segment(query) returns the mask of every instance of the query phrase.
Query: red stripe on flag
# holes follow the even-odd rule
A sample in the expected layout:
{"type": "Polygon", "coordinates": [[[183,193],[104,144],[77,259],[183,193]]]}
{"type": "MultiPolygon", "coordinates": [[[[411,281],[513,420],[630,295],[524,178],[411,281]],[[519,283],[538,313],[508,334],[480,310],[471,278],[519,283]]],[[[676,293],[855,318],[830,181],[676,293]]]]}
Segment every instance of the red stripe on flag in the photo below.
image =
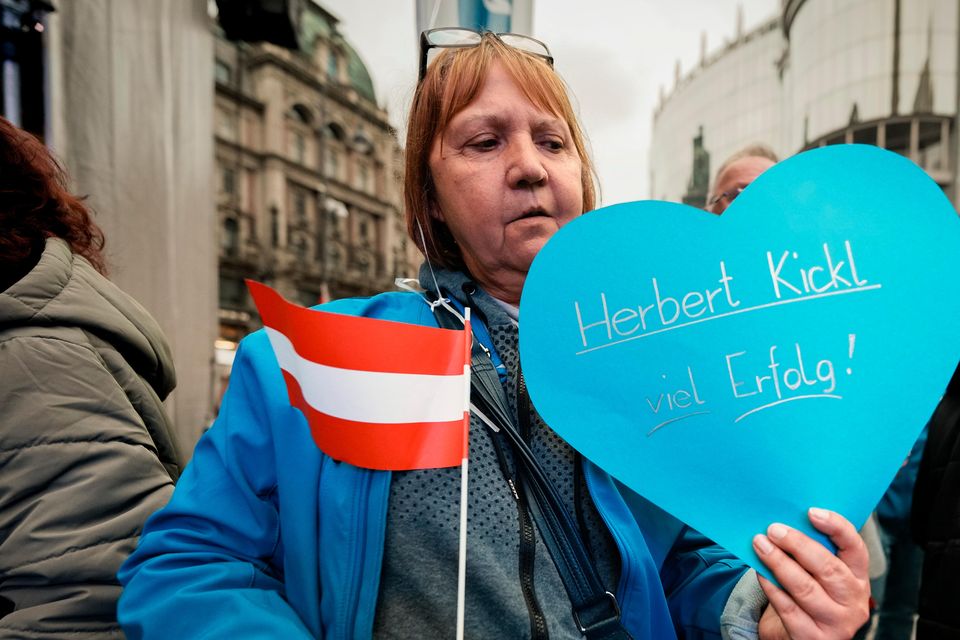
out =
{"type": "Polygon", "coordinates": [[[463,444],[462,457],[464,460],[468,459],[469,439],[470,409],[469,411],[472,388],[470,385],[472,373],[472,343],[473,337],[471,323],[468,311],[464,325],[464,366],[468,376],[467,381],[467,388],[465,392],[467,405],[468,409],[465,413],[463,421],[463,444]]]}
{"type": "Polygon", "coordinates": [[[268,286],[247,279],[247,284],[264,324],[284,334],[289,339],[300,356],[311,361],[333,367],[377,372],[437,375],[459,375],[463,373],[463,345],[465,332],[364,317],[353,316],[309,309],[290,303],[268,286]]]}
{"type": "Polygon", "coordinates": [[[305,400],[297,380],[286,371],[282,371],[291,404],[302,411],[307,419],[315,443],[328,457],[365,468],[383,470],[410,470],[459,466],[466,449],[466,430],[464,426],[469,417],[448,422],[421,423],[381,424],[350,421],[333,417],[313,409],[305,400]]]}

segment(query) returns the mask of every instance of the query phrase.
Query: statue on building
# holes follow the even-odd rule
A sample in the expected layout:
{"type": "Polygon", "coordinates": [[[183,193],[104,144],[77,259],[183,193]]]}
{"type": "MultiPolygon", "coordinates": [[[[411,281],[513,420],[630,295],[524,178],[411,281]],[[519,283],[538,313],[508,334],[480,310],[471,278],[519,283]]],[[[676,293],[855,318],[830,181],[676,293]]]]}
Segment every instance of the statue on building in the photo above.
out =
{"type": "Polygon", "coordinates": [[[709,190],[710,170],[710,157],[703,145],[703,127],[699,126],[698,133],[693,139],[693,164],[691,176],[688,182],[687,190],[683,197],[683,203],[698,208],[705,208],[707,195],[709,190]]]}

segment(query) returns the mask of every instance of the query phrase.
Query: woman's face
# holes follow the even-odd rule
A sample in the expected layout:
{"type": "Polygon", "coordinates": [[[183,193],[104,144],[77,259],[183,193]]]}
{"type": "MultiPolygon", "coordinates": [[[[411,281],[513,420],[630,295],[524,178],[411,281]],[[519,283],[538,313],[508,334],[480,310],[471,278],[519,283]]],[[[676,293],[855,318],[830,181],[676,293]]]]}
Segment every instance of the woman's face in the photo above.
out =
{"type": "Polygon", "coordinates": [[[541,110],[529,102],[500,64],[494,63],[475,99],[452,118],[445,131],[435,139],[429,157],[429,164],[436,190],[436,200],[432,214],[447,225],[458,244],[466,265],[477,281],[493,295],[509,302],[517,302],[524,278],[535,255],[560,227],[582,213],[581,162],[567,124],[555,115],[541,110]]]}

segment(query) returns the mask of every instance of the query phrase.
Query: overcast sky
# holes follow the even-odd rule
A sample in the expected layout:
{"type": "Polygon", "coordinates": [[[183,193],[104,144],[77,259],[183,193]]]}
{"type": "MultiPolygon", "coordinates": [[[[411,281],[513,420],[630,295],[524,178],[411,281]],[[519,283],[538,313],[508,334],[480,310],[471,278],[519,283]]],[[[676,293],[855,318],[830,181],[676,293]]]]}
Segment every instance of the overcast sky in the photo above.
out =
{"type": "MultiPolygon", "coordinates": [[[[669,90],[673,82],[675,61],[679,59],[685,73],[699,62],[701,32],[706,30],[708,53],[716,50],[735,35],[737,5],[742,5],[746,30],[758,24],[778,11],[778,0],[596,0],[534,0],[534,36],[546,42],[554,55],[556,67],[571,89],[592,148],[602,187],[603,205],[648,197],[648,153],[653,113],[661,84],[669,90]]],[[[320,0],[321,4],[341,19],[340,29],[364,60],[373,78],[379,101],[389,110],[391,120],[401,132],[416,80],[417,44],[414,0],[320,0]]]]}

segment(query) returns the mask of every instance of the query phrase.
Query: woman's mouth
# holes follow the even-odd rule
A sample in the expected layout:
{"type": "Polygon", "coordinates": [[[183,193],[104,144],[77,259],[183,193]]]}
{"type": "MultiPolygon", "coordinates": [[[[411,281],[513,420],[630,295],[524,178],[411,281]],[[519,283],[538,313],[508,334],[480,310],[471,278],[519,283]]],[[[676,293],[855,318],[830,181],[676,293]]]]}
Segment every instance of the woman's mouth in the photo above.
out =
{"type": "Polygon", "coordinates": [[[516,219],[521,220],[538,217],[549,217],[546,211],[540,208],[535,208],[524,212],[516,219]]]}

